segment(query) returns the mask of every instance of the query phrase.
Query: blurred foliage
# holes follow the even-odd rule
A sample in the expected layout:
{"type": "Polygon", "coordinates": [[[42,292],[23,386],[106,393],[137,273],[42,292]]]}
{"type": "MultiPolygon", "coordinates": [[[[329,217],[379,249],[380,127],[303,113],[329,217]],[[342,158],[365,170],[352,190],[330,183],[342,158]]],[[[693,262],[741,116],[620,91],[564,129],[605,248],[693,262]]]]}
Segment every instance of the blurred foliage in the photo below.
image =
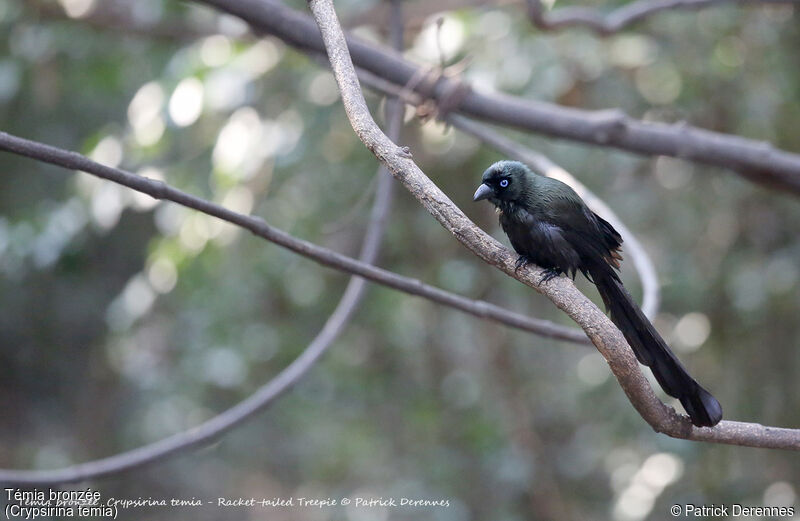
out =
{"type": "MultiPolygon", "coordinates": [[[[95,482],[105,497],[413,497],[451,500],[449,509],[274,509],[268,519],[617,519],[663,519],[672,503],[770,505],[793,504],[800,471],[796,454],[678,441],[656,434],[636,414],[595,351],[510,330],[385,289],[372,286],[353,322],[320,363],[288,396],[214,445],[145,469],[95,482]]],[[[0,467],[52,468],[106,456],[183,431],[242,399],[291,361],[306,346],[338,300],[347,278],[202,215],[138,195],[90,177],[5,154],[0,157],[0,416],[0,467]]],[[[349,129],[330,73],[274,38],[255,39],[239,21],[185,2],[59,0],[72,19],[54,1],[0,0],[0,126],[9,132],[84,153],[257,216],[291,233],[353,256],[358,251],[374,189],[375,162],[349,129]],[[104,12],[123,18],[130,30],[110,25],[104,12]]],[[[648,158],[536,136],[510,133],[563,165],[608,202],[639,236],[656,262],[665,298],[656,324],[699,380],[721,400],[727,418],[783,426],[800,426],[800,322],[800,209],[795,198],[751,184],[728,171],[669,158],[648,158]]],[[[544,35],[529,26],[520,5],[486,6],[444,13],[439,35],[435,18],[410,21],[408,58],[427,64],[467,62],[464,76],[477,88],[590,109],[618,107],[646,121],[680,121],[761,140],[800,153],[800,30],[796,11],[783,7],[664,13],[606,40],[579,29],[544,35]]],[[[389,269],[522,312],[569,324],[548,301],[472,257],[404,192],[399,189],[380,262],[389,269]]],[[[420,123],[409,116],[403,139],[427,174],[482,227],[503,238],[489,205],[473,205],[470,199],[480,174],[499,155],[469,137],[434,122],[420,123]]],[[[141,510],[123,514],[135,519],[217,519],[217,509],[141,510]]],[[[351,0],[336,3],[344,20],[376,4],[351,0]]],[[[385,22],[354,28],[363,37],[384,41],[385,22]]],[[[263,518],[259,510],[226,511],[229,519],[263,518]]],[[[626,265],[625,282],[637,292],[634,272],[626,265]]],[[[367,93],[375,115],[384,100],[367,93]]],[[[594,299],[590,283],[578,283],[594,299]]]]}

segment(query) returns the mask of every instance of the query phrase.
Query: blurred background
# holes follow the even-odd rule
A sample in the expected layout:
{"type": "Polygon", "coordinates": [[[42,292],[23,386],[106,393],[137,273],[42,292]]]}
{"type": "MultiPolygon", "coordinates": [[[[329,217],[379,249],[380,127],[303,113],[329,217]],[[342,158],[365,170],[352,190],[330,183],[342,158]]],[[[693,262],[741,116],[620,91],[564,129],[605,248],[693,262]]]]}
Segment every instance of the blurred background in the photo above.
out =
{"type": "MultiPolygon", "coordinates": [[[[359,312],[329,352],[292,392],[217,443],[133,472],[87,483],[106,498],[327,497],[403,497],[449,500],[449,508],[356,508],[226,509],[225,519],[378,520],[666,519],[672,503],[793,506],[800,480],[800,460],[795,453],[688,442],[656,434],[635,412],[594,348],[549,340],[480,320],[385,288],[370,286],[359,312]]],[[[105,181],[7,154],[0,157],[0,468],[49,469],[99,458],[155,441],[198,424],[248,396],[300,353],[336,305],[348,278],[194,211],[156,201],[105,181]]],[[[241,21],[189,2],[161,0],[0,0],[0,129],[85,154],[100,162],[157,178],[345,254],[357,256],[375,189],[376,161],[351,132],[329,70],[276,39],[256,37],[241,21]]],[[[698,380],[719,398],[728,419],[800,427],[800,207],[795,196],[750,183],[731,171],[664,157],[653,158],[510,131],[507,135],[551,157],[604,199],[643,243],[658,269],[663,301],[655,324],[698,380]]],[[[704,128],[771,142],[784,149],[800,153],[800,27],[797,10],[784,6],[665,12],[605,39],[579,28],[544,34],[530,25],[521,2],[447,2],[453,10],[438,13],[422,0],[406,2],[406,57],[424,65],[458,64],[473,87],[588,109],[620,108],[638,119],[671,122],[683,120],[704,128]]],[[[379,265],[461,294],[570,326],[570,320],[543,297],[473,257],[398,185],[379,265]]],[[[434,121],[421,122],[409,108],[401,139],[427,174],[481,227],[506,243],[490,205],[470,202],[482,171],[501,156],[471,137],[434,121]]],[[[385,43],[388,24],[380,2],[337,0],[340,17],[359,36],[385,43]]],[[[128,519],[219,519],[218,509],[142,509],[121,513],[128,519]]],[[[630,291],[641,293],[630,261],[622,272],[630,291]]],[[[384,97],[366,91],[374,115],[382,114],[384,97]]],[[[579,287],[599,302],[592,285],[579,280],[579,287]]],[[[599,0],[579,3],[607,7],[624,2],[599,0]]]]}

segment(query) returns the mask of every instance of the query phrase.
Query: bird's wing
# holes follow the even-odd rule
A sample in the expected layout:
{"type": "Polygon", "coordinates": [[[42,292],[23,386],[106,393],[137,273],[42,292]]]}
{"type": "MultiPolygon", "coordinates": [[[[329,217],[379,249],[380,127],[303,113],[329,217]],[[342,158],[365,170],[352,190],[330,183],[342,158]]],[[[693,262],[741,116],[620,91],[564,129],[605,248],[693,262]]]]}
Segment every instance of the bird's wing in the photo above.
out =
{"type": "Polygon", "coordinates": [[[581,258],[582,267],[588,267],[587,263],[592,263],[601,260],[614,267],[619,269],[619,262],[622,258],[619,251],[622,241],[621,237],[609,223],[597,215],[581,202],[570,198],[554,198],[548,205],[548,209],[546,221],[559,227],[564,238],[575,250],[581,258]]]}
{"type": "Polygon", "coordinates": [[[549,221],[540,219],[539,216],[526,210],[519,210],[514,219],[501,219],[501,224],[513,247],[520,255],[524,255],[538,265],[547,268],[554,268],[572,275],[579,269],[580,257],[565,235],[564,231],[557,225],[549,221]]]}

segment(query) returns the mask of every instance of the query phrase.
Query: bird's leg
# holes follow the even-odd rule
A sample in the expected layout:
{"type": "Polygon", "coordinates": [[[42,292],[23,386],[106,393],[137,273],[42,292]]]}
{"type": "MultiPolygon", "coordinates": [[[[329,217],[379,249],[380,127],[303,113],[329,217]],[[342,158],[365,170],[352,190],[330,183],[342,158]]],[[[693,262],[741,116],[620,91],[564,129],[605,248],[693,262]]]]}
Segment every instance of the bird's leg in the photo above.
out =
{"type": "Polygon", "coordinates": [[[540,282],[540,284],[546,283],[552,279],[557,277],[561,275],[562,271],[556,268],[546,268],[543,276],[540,282]]]}
{"type": "Polygon", "coordinates": [[[525,266],[531,262],[530,258],[524,255],[520,255],[516,261],[515,264],[515,274],[517,274],[520,268],[525,267],[525,266]]]}

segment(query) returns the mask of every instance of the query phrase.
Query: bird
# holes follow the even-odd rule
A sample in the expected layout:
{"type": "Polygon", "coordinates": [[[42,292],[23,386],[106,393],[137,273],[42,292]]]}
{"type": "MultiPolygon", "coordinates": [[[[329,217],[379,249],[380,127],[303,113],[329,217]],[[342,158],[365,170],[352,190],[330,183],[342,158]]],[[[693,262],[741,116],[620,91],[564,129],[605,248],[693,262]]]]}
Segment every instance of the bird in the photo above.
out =
{"type": "Polygon", "coordinates": [[[541,284],[563,274],[574,278],[579,271],[596,286],[612,321],[620,330],[640,363],[650,368],[658,383],[667,394],[679,400],[693,424],[698,427],[712,427],[722,419],[722,408],[719,402],[691,376],[635,302],[623,285],[619,276],[622,238],[612,225],[592,211],[572,188],[558,180],[536,174],[521,162],[506,160],[493,163],[482,175],[482,181],[473,196],[474,201],[489,200],[497,209],[500,224],[519,257],[516,263],[517,270],[531,262],[545,270],[541,284]]]}

